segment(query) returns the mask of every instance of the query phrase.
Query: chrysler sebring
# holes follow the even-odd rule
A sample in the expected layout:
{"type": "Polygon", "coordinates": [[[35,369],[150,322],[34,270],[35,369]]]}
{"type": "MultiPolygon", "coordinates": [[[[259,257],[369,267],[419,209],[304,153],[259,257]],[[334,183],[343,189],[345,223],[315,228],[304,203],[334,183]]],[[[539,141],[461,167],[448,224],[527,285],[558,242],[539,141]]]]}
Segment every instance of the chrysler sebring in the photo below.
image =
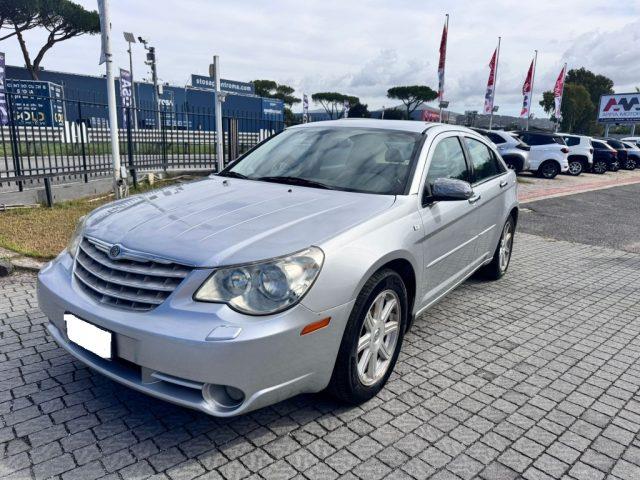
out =
{"type": "Polygon", "coordinates": [[[495,281],[505,274],[509,264],[518,213],[515,173],[507,168],[492,143],[474,131],[461,127],[412,121],[346,119],[291,127],[257,146],[220,172],[202,180],[126,198],[99,208],[81,220],[65,251],[41,270],[38,283],[39,304],[49,320],[48,330],[57,342],[80,361],[116,381],[150,395],[217,416],[232,416],[274,403],[303,392],[327,390],[344,402],[361,403],[377,394],[391,374],[411,321],[474,273],[495,281]]]}

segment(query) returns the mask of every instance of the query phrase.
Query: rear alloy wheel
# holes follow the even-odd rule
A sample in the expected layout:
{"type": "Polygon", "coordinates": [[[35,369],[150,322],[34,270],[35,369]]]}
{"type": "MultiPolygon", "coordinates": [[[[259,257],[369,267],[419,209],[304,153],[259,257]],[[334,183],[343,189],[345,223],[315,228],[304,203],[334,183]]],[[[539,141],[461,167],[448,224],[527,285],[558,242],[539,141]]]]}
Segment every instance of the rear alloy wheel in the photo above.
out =
{"type": "Polygon", "coordinates": [[[577,160],[571,160],[569,163],[569,168],[568,173],[573,176],[577,176],[581,174],[583,170],[583,164],[581,161],[577,160]]]}
{"type": "Polygon", "coordinates": [[[636,161],[634,158],[627,158],[624,163],[624,164],[623,168],[627,170],[634,170],[636,167],[637,166],[636,161]]]}
{"type": "Polygon", "coordinates": [[[510,262],[513,247],[513,243],[515,232],[515,222],[513,216],[509,216],[503,227],[500,239],[491,262],[478,271],[482,277],[491,280],[498,280],[506,273],[510,262]]]}
{"type": "Polygon", "coordinates": [[[602,174],[606,173],[607,169],[607,164],[605,161],[599,160],[601,161],[594,161],[592,169],[593,173],[598,174],[602,174]]]}
{"type": "Polygon", "coordinates": [[[408,316],[408,305],[407,292],[402,278],[393,270],[385,269],[374,274],[366,283],[356,301],[344,333],[328,389],[334,396],[348,403],[361,403],[374,397],[382,388],[387,381],[394,367],[401,347],[408,316]]]}
{"type": "Polygon", "coordinates": [[[539,167],[538,172],[539,176],[548,179],[552,179],[556,177],[560,172],[560,168],[557,162],[552,160],[548,160],[543,162],[541,166],[539,167]]]}

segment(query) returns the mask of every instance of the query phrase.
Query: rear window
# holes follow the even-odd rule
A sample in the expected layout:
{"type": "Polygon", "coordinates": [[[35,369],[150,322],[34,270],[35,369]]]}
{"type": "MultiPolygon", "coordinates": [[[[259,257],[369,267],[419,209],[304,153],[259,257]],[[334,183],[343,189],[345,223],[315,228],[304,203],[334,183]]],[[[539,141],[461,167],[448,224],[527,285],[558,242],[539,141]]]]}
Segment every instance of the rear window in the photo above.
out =
{"type": "Polygon", "coordinates": [[[580,141],[579,137],[569,136],[565,136],[563,137],[565,141],[567,146],[574,146],[579,145],[580,141]]]}
{"type": "Polygon", "coordinates": [[[607,143],[613,147],[617,149],[623,149],[624,147],[622,143],[616,140],[607,140],[607,143]]]}
{"type": "Polygon", "coordinates": [[[506,141],[503,137],[497,134],[491,132],[487,132],[486,134],[485,132],[485,136],[495,144],[497,145],[500,144],[505,143],[506,141]]]}
{"type": "Polygon", "coordinates": [[[592,140],[592,146],[595,148],[604,149],[608,149],[608,147],[602,142],[596,140],[592,140]]]}
{"type": "Polygon", "coordinates": [[[519,136],[524,142],[532,146],[541,145],[546,145],[556,143],[560,144],[565,145],[564,141],[561,137],[545,134],[524,132],[519,136]]]}

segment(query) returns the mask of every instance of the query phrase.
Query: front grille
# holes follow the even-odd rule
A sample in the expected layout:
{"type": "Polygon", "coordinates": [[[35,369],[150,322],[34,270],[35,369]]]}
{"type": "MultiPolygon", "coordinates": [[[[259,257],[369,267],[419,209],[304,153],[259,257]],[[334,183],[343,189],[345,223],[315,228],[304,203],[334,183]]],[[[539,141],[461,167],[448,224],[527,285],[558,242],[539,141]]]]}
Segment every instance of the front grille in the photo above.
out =
{"type": "Polygon", "coordinates": [[[84,238],[81,243],[76,256],[74,273],[78,283],[84,291],[98,302],[125,309],[140,311],[148,311],[163,303],[167,298],[190,272],[190,267],[174,263],[164,263],[157,260],[151,260],[134,258],[112,259],[108,255],[109,246],[94,239],[84,238]]]}

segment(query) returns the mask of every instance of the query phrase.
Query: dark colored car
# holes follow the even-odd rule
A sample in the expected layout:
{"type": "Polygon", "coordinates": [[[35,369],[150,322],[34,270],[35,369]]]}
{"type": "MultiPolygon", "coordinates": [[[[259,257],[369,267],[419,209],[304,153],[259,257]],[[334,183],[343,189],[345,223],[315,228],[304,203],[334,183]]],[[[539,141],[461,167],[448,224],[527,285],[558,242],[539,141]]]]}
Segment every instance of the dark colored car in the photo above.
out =
{"type": "Polygon", "coordinates": [[[602,140],[592,139],[592,145],[594,149],[594,155],[592,172],[598,174],[604,174],[607,170],[614,171],[619,170],[620,166],[617,156],[618,155],[617,150],[612,147],[602,140]]]}
{"type": "Polygon", "coordinates": [[[635,162],[635,166],[640,168],[640,148],[636,144],[631,142],[623,141],[623,144],[627,150],[627,154],[629,158],[631,158],[636,161],[635,162]]]}
{"type": "Polygon", "coordinates": [[[626,146],[620,140],[613,138],[604,138],[600,140],[605,142],[617,151],[617,157],[621,168],[629,170],[633,170],[637,167],[636,161],[634,157],[628,155],[628,150],[626,146]]]}

